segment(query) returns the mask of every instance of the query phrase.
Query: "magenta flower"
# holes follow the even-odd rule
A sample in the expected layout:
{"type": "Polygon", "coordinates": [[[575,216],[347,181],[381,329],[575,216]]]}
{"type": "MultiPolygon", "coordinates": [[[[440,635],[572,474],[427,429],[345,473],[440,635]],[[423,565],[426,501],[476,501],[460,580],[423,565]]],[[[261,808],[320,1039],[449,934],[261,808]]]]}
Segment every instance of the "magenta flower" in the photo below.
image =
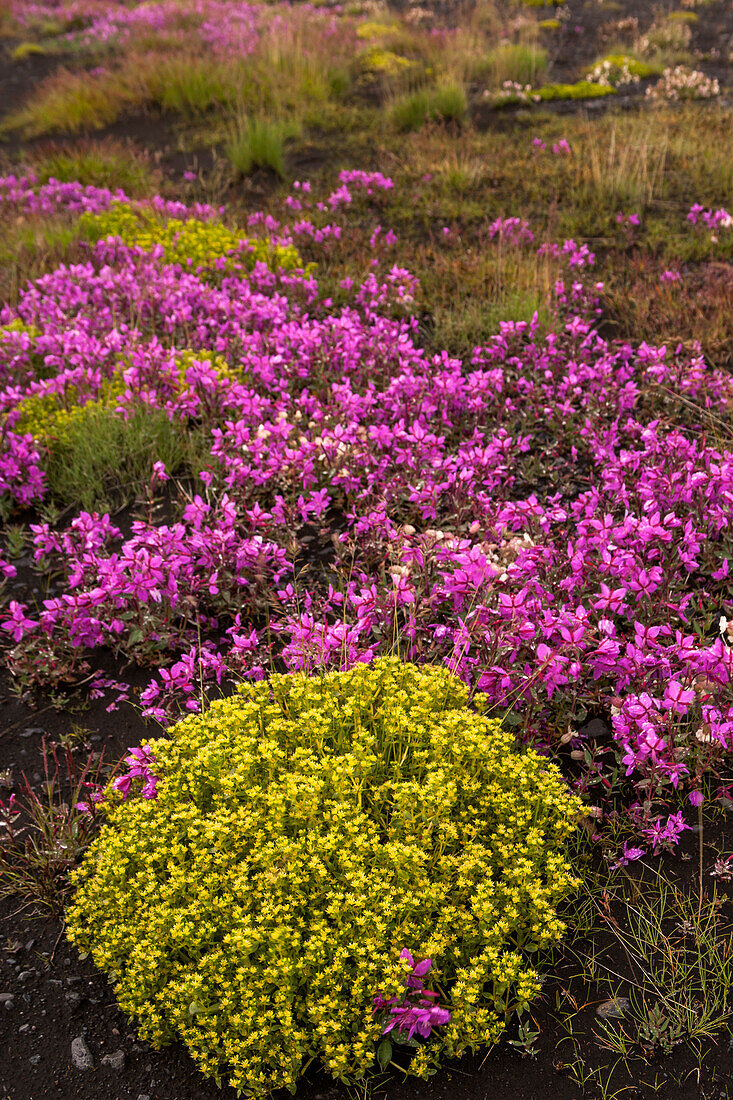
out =
{"type": "Polygon", "coordinates": [[[388,1009],[390,1016],[383,1029],[383,1036],[394,1031],[408,1041],[412,1040],[416,1033],[424,1038],[429,1038],[432,1028],[449,1023],[451,1016],[450,1012],[435,1005],[431,1002],[439,996],[437,992],[424,990],[422,980],[432,967],[432,960],[428,958],[416,963],[410,951],[405,948],[400,954],[400,959],[408,963],[411,968],[405,979],[406,992],[402,998],[395,996],[386,1001],[379,993],[374,999],[374,1011],[388,1009]]]}
{"type": "Polygon", "coordinates": [[[2,624],[2,629],[11,633],[15,642],[20,642],[26,634],[32,631],[39,625],[38,622],[27,617],[25,613],[27,609],[27,605],[11,600],[8,606],[11,615],[2,624]]]}
{"type": "Polygon", "coordinates": [[[127,774],[116,778],[112,784],[113,789],[121,793],[124,800],[129,796],[134,779],[141,779],[145,782],[140,792],[143,798],[150,799],[157,797],[157,789],[158,777],[153,774],[150,769],[155,760],[155,756],[147,745],[131,749],[124,761],[129,765],[127,774]]]}

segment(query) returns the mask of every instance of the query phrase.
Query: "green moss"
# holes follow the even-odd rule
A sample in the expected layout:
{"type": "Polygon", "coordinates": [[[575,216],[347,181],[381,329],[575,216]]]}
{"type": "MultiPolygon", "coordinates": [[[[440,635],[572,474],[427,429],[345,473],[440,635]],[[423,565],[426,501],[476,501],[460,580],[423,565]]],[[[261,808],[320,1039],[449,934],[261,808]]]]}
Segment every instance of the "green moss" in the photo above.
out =
{"type": "Polygon", "coordinates": [[[541,101],[546,102],[557,100],[567,100],[591,98],[596,98],[614,94],[614,89],[593,84],[584,80],[572,84],[558,83],[546,85],[531,93],[538,96],[541,101]]]}
{"type": "Polygon", "coordinates": [[[444,667],[418,667],[387,658],[343,672],[310,677],[299,672],[240,687],[238,696],[215,703],[200,717],[188,717],[150,747],[159,784],[156,799],[110,800],[107,823],[85,857],[67,924],[72,941],[91,952],[98,967],[110,972],[122,1010],[138,1019],[141,1035],[156,1047],[181,1037],[201,1071],[259,1098],[281,1085],[291,1089],[314,1058],[334,1077],[353,1082],[373,1071],[383,1020],[373,1012],[374,996],[404,996],[407,965],[399,959],[402,948],[433,960],[431,974],[452,1017],[415,1055],[408,1072],[426,1076],[440,1060],[496,1041],[510,1012],[525,1010],[540,985],[526,954],[557,940],[563,931],[555,906],[577,883],[563,849],[581,809],[555,767],[533,752],[518,753],[499,721],[482,716],[483,696],[469,706],[467,688],[444,667]]]}
{"type": "Polygon", "coordinates": [[[629,55],[623,54],[611,54],[603,58],[599,64],[605,61],[616,67],[621,68],[626,67],[632,76],[636,76],[643,79],[661,75],[663,68],[661,64],[637,59],[629,55]]]}

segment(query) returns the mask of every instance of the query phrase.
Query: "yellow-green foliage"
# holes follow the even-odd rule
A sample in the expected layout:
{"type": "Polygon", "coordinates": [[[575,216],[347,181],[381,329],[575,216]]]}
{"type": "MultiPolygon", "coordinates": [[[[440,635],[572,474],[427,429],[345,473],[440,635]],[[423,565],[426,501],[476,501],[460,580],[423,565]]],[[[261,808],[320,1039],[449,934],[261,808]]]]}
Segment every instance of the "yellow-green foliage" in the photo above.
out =
{"type": "Polygon", "coordinates": [[[387,24],[374,21],[367,21],[357,27],[356,33],[358,38],[363,39],[370,39],[384,37],[391,35],[399,31],[398,24],[387,24]]]}
{"type": "Polygon", "coordinates": [[[94,241],[116,236],[126,244],[151,251],[158,245],[162,246],[165,261],[194,268],[215,266],[230,269],[238,265],[251,269],[258,260],[264,262],[272,269],[290,270],[304,267],[295,246],[273,245],[268,239],[246,238],[239,232],[231,230],[219,222],[207,222],[192,218],[185,221],[173,218],[160,221],[153,212],[141,206],[116,202],[105,212],[98,214],[83,213],[80,219],[80,234],[94,241]]]}
{"type": "Polygon", "coordinates": [[[20,404],[21,415],[14,428],[16,432],[32,434],[35,440],[47,446],[64,445],[68,442],[72,431],[91,417],[97,416],[100,411],[110,409],[117,403],[115,399],[125,391],[125,385],[121,373],[117,371],[109,381],[104,382],[98,396],[80,405],[80,395],[76,387],[67,387],[63,394],[49,393],[28,396],[20,404]]]}
{"type": "Polygon", "coordinates": [[[24,322],[19,318],[15,318],[4,325],[0,326],[0,340],[7,334],[25,334],[34,338],[40,335],[40,331],[36,326],[30,325],[24,322]]]}
{"type": "Polygon", "coordinates": [[[637,76],[641,79],[645,79],[657,75],[661,75],[662,70],[662,66],[658,64],[653,64],[639,60],[631,56],[623,54],[611,54],[603,58],[599,64],[606,62],[615,69],[620,70],[626,68],[632,76],[637,76]]]}
{"type": "Polygon", "coordinates": [[[29,41],[24,41],[17,45],[13,50],[11,55],[14,61],[22,61],[30,56],[37,55],[44,55],[47,51],[40,43],[29,41]]]}
{"type": "Polygon", "coordinates": [[[564,930],[554,907],[576,884],[563,850],[580,808],[555,767],[533,752],[519,753],[499,722],[469,708],[467,688],[445,668],[422,667],[385,658],[343,673],[278,675],[265,682],[240,686],[238,696],[215,702],[203,716],[189,716],[151,746],[160,783],[156,800],[109,798],[108,819],[77,875],[78,890],[67,916],[70,938],[111,975],[122,1010],[139,1019],[141,1035],[156,1046],[181,1037],[204,1072],[259,1097],[278,1085],[291,1087],[313,1057],[337,1078],[359,1078],[372,1069],[381,1024],[371,1011],[376,992],[388,997],[403,990],[402,947],[434,960],[432,975],[453,1018],[420,1049],[410,1070],[423,1075],[439,1060],[496,1041],[510,1012],[525,1008],[538,989],[538,978],[525,955],[558,939],[564,930]]]}
{"type": "Polygon", "coordinates": [[[365,72],[380,73],[389,76],[397,75],[415,67],[415,62],[390,50],[381,48],[377,46],[372,46],[362,54],[361,63],[362,68],[365,72]]]}

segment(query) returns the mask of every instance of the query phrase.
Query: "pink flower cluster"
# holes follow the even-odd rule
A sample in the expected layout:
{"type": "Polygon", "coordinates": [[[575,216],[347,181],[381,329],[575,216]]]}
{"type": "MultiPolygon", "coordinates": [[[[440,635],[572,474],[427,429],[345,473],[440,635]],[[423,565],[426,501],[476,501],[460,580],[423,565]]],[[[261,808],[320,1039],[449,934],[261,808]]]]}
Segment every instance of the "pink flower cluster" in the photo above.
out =
{"type": "MultiPolygon", "coordinates": [[[[4,210],[6,215],[15,214],[47,216],[58,212],[64,212],[72,214],[85,212],[96,214],[106,211],[116,202],[127,203],[131,201],[121,189],[113,191],[91,185],[83,185],[77,182],[61,182],[52,178],[45,184],[39,186],[37,177],[30,173],[23,176],[8,175],[0,178],[0,211],[4,210]]],[[[147,205],[156,213],[164,217],[187,219],[212,220],[220,216],[224,209],[198,203],[188,206],[180,202],[155,196],[147,205]]]]}
{"type": "MultiPolygon", "coordinates": [[[[226,690],[233,677],[262,677],[275,661],[290,669],[346,666],[399,646],[409,660],[445,662],[496,706],[517,711],[520,736],[550,749],[564,743],[580,762],[577,790],[599,799],[622,780],[635,789],[634,822],[655,845],[673,843],[679,832],[664,800],[721,773],[719,763],[733,746],[733,651],[718,621],[731,603],[733,452],[704,426],[731,409],[733,380],[693,349],[611,343],[600,334],[589,247],[573,241],[541,247],[555,273],[553,329],[543,333],[537,323],[507,322],[465,361],[421,348],[412,312],[420,290],[411,273],[382,261],[362,280],[344,281],[340,306],[321,294],[315,274],[274,273],[260,264],[247,276],[220,273],[209,279],[112,240],[91,247],[86,260],[35,279],[0,316],[7,328],[0,338],[0,488],[18,510],[44,495],[44,442],[14,431],[26,399],[41,394],[75,402],[95,397],[113,375],[124,382],[115,404],[122,418],[139,406],[162,410],[181,429],[205,432],[210,448],[197,488],[166,482],[170,513],[165,522],[139,516],[123,530],[106,515],[81,513],[62,529],[34,523],[34,559],[52,588],[33,606],[15,589],[0,622],[10,668],[28,686],[85,679],[102,649],[157,670],[140,697],[148,715],[163,721],[199,706],[201,688],[226,690]],[[589,712],[606,718],[608,742],[590,740],[582,724],[589,712]]],[[[316,207],[310,219],[290,228],[263,214],[250,217],[251,229],[306,241],[315,264],[328,255],[341,225],[319,221],[316,207]]],[[[150,467],[151,505],[169,473],[150,467]]]]}
{"type": "Polygon", "coordinates": [[[501,241],[517,246],[523,244],[533,243],[534,236],[526,220],[515,217],[498,218],[490,225],[488,230],[490,239],[497,238],[501,241]]]}
{"type": "Polygon", "coordinates": [[[433,1028],[447,1024],[452,1017],[448,1010],[440,1008],[434,1003],[440,994],[425,989],[423,979],[432,967],[432,959],[425,959],[416,963],[410,951],[404,948],[400,955],[400,959],[406,962],[410,968],[405,980],[407,992],[401,997],[395,996],[386,1000],[380,995],[374,996],[374,1012],[388,1010],[389,1015],[382,1032],[383,1036],[393,1031],[410,1041],[416,1033],[423,1038],[429,1038],[433,1028]]]}
{"type": "Polygon", "coordinates": [[[700,222],[712,231],[722,228],[733,228],[733,216],[725,208],[711,209],[706,209],[700,204],[695,204],[691,207],[686,219],[695,226],[700,222]]]}
{"type": "MultiPolygon", "coordinates": [[[[112,781],[112,789],[120,794],[125,801],[132,792],[134,780],[141,780],[143,785],[139,792],[144,799],[153,799],[157,797],[157,786],[159,779],[152,770],[156,760],[155,755],[147,745],[129,749],[124,761],[128,769],[125,775],[119,776],[112,781]]],[[[74,808],[84,814],[93,814],[97,806],[104,802],[104,791],[98,783],[86,783],[91,790],[88,801],[77,802],[74,808]]]]}

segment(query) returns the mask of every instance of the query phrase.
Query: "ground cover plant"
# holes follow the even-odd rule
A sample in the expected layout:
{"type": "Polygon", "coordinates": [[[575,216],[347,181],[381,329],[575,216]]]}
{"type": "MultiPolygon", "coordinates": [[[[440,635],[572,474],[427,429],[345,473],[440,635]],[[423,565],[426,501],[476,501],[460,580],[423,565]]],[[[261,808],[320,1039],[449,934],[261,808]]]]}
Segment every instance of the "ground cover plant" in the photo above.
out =
{"type": "Polygon", "coordinates": [[[708,44],[729,16],[715,4],[694,19],[561,9],[553,29],[533,5],[442,13],[201,3],[74,3],[5,6],[10,73],[47,65],[24,99],[7,104],[0,215],[9,232],[0,246],[0,482],[3,684],[10,716],[0,747],[0,887],[8,907],[8,959],[26,949],[20,934],[33,904],[49,915],[42,968],[15,965],[12,1034],[10,1096],[32,1095],[43,1070],[62,1096],[108,1094],[112,1062],[86,1076],[68,1043],[117,1044],[129,1065],[113,1092],[208,1098],[216,1089],[176,1045],[156,1055],[141,1043],[183,1039],[204,1073],[258,1093],[297,1081],[298,1095],[390,1095],[523,1096],[726,1096],[730,990],[731,638],[733,175],[726,61],[708,44]],[[89,1005],[81,1037],[64,1007],[55,1068],[32,1047],[31,993],[63,961],[122,1009],[105,1024],[89,1005]],[[258,861],[257,895],[226,872],[239,858],[258,861]],[[322,889],[324,866],[346,883],[337,911],[322,889]],[[482,1046],[418,1085],[409,1076],[482,1046]],[[406,740],[386,751],[383,731],[398,723],[406,740]],[[62,914],[87,963],[53,923],[62,914]],[[232,993],[224,1006],[212,996],[217,974],[232,993]],[[241,916],[244,939],[230,940],[231,909],[241,916]],[[303,949],[331,935],[319,961],[303,949]]]}

